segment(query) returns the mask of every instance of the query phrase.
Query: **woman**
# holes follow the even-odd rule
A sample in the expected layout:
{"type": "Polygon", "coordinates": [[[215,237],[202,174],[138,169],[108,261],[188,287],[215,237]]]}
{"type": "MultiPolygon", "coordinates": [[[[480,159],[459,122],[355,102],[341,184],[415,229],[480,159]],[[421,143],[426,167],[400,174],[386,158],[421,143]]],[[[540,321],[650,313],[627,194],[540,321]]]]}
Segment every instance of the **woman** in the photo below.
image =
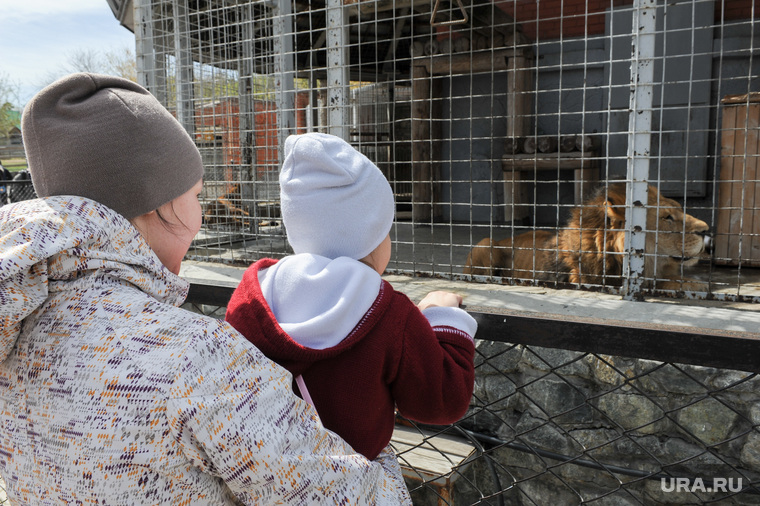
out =
{"type": "Polygon", "coordinates": [[[386,451],[372,462],[355,453],[344,441],[323,428],[313,410],[291,392],[291,375],[268,359],[226,323],[179,309],[189,285],[177,276],[182,259],[201,224],[199,196],[203,169],[197,148],[178,122],[145,90],[131,81],[101,75],[73,74],[43,89],[25,108],[21,126],[37,199],[0,208],[0,471],[13,505],[54,503],[145,504],[397,504],[410,502],[395,459],[386,451]]]}

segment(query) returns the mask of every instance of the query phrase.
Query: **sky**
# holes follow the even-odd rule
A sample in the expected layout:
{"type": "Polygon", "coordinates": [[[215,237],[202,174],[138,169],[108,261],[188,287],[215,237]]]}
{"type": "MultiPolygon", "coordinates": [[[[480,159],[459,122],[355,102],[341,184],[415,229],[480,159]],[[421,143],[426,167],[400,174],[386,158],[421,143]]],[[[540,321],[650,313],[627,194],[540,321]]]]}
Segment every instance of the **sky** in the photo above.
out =
{"type": "Polygon", "coordinates": [[[3,42],[3,48],[0,52],[0,73],[10,81],[20,85],[20,105],[24,104],[47,83],[45,78],[65,63],[70,55],[80,50],[94,49],[100,52],[116,51],[129,47],[134,53],[135,35],[120,24],[112,12],[106,0],[0,0],[0,32],[3,42]]]}

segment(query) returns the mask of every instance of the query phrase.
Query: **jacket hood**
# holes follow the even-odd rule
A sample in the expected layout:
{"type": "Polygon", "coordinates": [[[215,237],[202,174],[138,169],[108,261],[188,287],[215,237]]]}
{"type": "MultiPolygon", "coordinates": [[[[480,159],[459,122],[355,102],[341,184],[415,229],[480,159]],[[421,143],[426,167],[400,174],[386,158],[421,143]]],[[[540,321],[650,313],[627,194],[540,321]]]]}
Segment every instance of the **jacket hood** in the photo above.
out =
{"type": "Polygon", "coordinates": [[[292,339],[307,348],[322,350],[333,347],[345,339],[364,317],[377,298],[382,282],[380,275],[371,268],[356,260],[346,257],[333,259],[311,254],[299,254],[283,258],[272,266],[258,272],[258,276],[261,292],[280,326],[292,339]]]}
{"type": "Polygon", "coordinates": [[[83,197],[59,196],[7,205],[0,208],[0,363],[8,356],[21,330],[24,319],[32,313],[52,295],[63,290],[88,287],[96,283],[128,283],[162,302],[174,305],[180,305],[187,296],[188,283],[166,269],[136,228],[120,214],[101,204],[83,197]]]}

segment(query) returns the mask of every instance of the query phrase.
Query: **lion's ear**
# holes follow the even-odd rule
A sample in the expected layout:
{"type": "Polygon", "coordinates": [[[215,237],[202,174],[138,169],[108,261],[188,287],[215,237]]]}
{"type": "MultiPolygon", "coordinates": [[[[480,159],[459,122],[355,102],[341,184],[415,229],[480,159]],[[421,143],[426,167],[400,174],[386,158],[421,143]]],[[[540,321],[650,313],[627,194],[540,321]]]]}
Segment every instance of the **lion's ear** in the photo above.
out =
{"type": "Polygon", "coordinates": [[[609,197],[604,204],[606,214],[608,219],[611,224],[617,222],[624,222],[625,218],[625,202],[620,203],[609,197]]]}

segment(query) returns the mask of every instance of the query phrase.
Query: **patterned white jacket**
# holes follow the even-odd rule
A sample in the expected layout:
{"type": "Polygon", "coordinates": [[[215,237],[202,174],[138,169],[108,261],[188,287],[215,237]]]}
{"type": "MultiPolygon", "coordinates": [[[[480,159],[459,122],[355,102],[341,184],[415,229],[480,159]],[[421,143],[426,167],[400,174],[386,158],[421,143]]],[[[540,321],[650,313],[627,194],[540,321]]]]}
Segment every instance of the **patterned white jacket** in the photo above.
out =
{"type": "Polygon", "coordinates": [[[372,463],[354,452],[343,440],[324,429],[314,411],[291,392],[291,374],[266,358],[227,323],[179,309],[187,293],[187,283],[164,268],[137,230],[124,217],[97,203],[78,197],[51,197],[0,207],[0,470],[13,505],[76,504],[122,505],[331,504],[410,504],[396,459],[387,451],[372,463]]]}

